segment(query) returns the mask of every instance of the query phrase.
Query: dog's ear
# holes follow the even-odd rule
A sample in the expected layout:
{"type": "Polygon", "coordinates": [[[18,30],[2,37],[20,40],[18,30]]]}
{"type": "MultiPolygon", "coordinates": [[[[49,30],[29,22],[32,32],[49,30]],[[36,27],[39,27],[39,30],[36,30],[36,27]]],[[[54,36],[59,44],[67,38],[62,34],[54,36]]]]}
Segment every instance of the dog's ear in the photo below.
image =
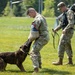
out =
{"type": "Polygon", "coordinates": [[[21,46],[20,45],[20,49],[22,49],[24,51],[28,51],[30,48],[32,42],[31,42],[28,40],[25,42],[26,43],[21,46]]]}
{"type": "Polygon", "coordinates": [[[28,48],[26,45],[22,45],[21,47],[20,45],[20,50],[22,50],[22,51],[28,48]]]}
{"type": "Polygon", "coordinates": [[[20,47],[22,50],[23,46],[23,45],[21,45],[20,47]]]}

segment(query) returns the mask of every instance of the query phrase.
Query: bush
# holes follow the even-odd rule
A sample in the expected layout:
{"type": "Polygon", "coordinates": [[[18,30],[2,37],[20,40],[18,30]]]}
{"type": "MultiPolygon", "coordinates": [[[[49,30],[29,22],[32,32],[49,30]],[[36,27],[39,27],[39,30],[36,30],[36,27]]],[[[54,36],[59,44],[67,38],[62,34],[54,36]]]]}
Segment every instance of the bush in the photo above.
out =
{"type": "Polygon", "coordinates": [[[7,4],[8,0],[0,0],[0,16],[1,16],[5,13],[3,12],[7,4]]]}

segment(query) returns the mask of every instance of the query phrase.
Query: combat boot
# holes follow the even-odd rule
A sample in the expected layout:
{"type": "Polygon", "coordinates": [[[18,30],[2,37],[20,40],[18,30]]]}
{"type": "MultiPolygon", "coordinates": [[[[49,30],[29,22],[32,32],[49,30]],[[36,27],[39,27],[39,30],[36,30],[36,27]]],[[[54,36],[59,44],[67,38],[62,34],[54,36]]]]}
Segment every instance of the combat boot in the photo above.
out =
{"type": "Polygon", "coordinates": [[[39,65],[39,68],[42,69],[42,67],[43,66],[39,65]]]}
{"type": "Polygon", "coordinates": [[[68,63],[67,64],[73,65],[72,58],[68,58],[68,63]]]}
{"type": "Polygon", "coordinates": [[[38,68],[34,68],[34,72],[32,73],[38,73],[39,71],[39,69],[38,68]]]}
{"type": "Polygon", "coordinates": [[[39,68],[42,69],[42,63],[39,63],[39,68]]]}
{"type": "Polygon", "coordinates": [[[52,62],[53,65],[62,65],[63,63],[63,58],[58,58],[60,59],[56,62],[52,62]]]}

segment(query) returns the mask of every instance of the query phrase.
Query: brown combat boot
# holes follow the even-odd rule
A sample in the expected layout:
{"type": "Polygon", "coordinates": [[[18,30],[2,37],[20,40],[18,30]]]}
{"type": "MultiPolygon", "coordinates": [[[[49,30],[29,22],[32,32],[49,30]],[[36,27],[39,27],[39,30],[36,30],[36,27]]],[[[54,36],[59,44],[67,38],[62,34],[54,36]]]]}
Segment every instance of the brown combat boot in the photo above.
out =
{"type": "Polygon", "coordinates": [[[73,65],[72,58],[68,58],[68,61],[70,61],[66,64],[73,65]]]}
{"type": "Polygon", "coordinates": [[[42,65],[41,67],[42,63],[39,63],[39,68],[42,69],[42,65]]]}
{"type": "Polygon", "coordinates": [[[58,58],[60,59],[56,62],[52,62],[53,65],[62,65],[63,63],[62,64],[63,59],[62,58],[58,58]]]}
{"type": "Polygon", "coordinates": [[[38,73],[39,71],[39,69],[38,68],[34,68],[34,72],[32,73],[38,73]]]}
{"type": "Polygon", "coordinates": [[[43,66],[39,65],[39,68],[42,69],[42,67],[43,66]]]}

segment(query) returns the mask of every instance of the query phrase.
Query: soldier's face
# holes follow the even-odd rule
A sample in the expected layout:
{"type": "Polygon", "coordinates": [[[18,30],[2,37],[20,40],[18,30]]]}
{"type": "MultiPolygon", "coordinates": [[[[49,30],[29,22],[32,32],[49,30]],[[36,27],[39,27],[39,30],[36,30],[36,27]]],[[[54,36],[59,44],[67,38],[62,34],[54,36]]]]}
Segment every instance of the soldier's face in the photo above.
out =
{"type": "Polygon", "coordinates": [[[30,11],[28,15],[33,18],[36,16],[36,12],[32,10],[33,11],[30,11]]]}
{"type": "Polygon", "coordinates": [[[60,7],[60,11],[63,12],[63,7],[60,7]]]}
{"type": "Polygon", "coordinates": [[[62,12],[66,11],[66,7],[64,6],[62,7],[60,7],[60,11],[62,12]]]}

